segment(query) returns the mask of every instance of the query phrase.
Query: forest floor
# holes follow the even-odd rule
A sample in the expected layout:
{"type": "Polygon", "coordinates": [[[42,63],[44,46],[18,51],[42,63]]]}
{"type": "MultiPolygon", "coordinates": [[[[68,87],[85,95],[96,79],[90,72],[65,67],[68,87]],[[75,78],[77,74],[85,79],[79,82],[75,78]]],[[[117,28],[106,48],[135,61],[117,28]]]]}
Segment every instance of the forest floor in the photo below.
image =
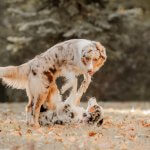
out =
{"type": "MultiPolygon", "coordinates": [[[[24,103],[1,103],[0,106],[0,150],[78,150],[82,149],[87,150],[144,150],[150,150],[150,103],[146,102],[119,102],[103,102],[102,105],[104,109],[105,116],[103,125],[100,127],[89,126],[83,125],[57,126],[49,127],[44,127],[37,129],[27,126],[25,122],[25,113],[24,108],[26,104],[24,103]]],[[[83,107],[87,105],[86,103],[82,103],[83,107]]]]}

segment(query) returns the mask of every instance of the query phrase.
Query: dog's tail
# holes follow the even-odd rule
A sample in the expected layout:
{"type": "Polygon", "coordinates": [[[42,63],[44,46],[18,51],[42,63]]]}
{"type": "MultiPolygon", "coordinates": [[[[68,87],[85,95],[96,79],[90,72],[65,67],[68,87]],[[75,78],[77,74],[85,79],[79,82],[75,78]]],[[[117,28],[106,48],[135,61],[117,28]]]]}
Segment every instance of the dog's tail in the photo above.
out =
{"type": "Polygon", "coordinates": [[[4,67],[0,67],[0,78],[2,78],[3,82],[7,85],[14,88],[21,89],[25,89],[27,84],[28,79],[28,75],[30,71],[30,67],[28,63],[24,63],[26,64],[23,64],[19,66],[12,66],[4,67]]]}

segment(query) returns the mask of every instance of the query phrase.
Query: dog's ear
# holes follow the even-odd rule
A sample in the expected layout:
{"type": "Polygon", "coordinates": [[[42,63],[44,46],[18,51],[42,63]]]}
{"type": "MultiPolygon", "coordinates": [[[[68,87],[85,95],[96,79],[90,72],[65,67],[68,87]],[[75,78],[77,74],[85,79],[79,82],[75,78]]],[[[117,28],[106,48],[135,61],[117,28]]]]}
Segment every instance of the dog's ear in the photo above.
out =
{"type": "Polygon", "coordinates": [[[106,60],[107,59],[106,50],[104,46],[99,42],[96,42],[96,46],[97,50],[99,50],[100,53],[102,58],[106,60]]]}
{"type": "Polygon", "coordinates": [[[100,51],[104,48],[100,42],[97,42],[95,43],[97,50],[101,50],[100,51]]]}

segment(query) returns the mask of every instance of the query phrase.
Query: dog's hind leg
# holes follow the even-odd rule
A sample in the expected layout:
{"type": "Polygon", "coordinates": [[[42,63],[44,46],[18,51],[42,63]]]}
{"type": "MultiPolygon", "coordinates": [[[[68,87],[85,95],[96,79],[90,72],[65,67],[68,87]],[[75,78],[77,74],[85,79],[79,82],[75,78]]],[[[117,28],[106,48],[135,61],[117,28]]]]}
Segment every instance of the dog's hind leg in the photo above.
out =
{"type": "Polygon", "coordinates": [[[28,97],[32,96],[32,98],[30,98],[27,108],[30,112],[31,109],[31,115],[32,119],[30,120],[33,121],[29,124],[34,124],[35,126],[39,126],[38,120],[41,106],[45,101],[46,103],[46,101],[48,94],[49,88],[49,84],[51,87],[51,83],[48,81],[47,77],[38,75],[34,76],[31,74],[29,77],[29,88],[28,93],[30,96],[28,97]]]}
{"type": "Polygon", "coordinates": [[[58,89],[57,85],[54,83],[50,86],[49,90],[46,102],[46,104],[50,110],[55,110],[58,103],[62,101],[62,98],[58,89]]]}
{"type": "Polygon", "coordinates": [[[48,95],[48,91],[45,92],[41,93],[40,93],[37,98],[34,102],[33,111],[33,118],[35,127],[39,127],[39,122],[38,122],[40,111],[40,107],[41,109],[42,104],[44,104],[45,100],[46,100],[48,95]]]}
{"type": "Polygon", "coordinates": [[[30,91],[29,86],[26,90],[26,91],[28,98],[28,103],[26,107],[26,123],[29,124],[34,121],[31,120],[34,118],[32,118],[33,104],[34,104],[33,100],[34,98],[30,91]]]}

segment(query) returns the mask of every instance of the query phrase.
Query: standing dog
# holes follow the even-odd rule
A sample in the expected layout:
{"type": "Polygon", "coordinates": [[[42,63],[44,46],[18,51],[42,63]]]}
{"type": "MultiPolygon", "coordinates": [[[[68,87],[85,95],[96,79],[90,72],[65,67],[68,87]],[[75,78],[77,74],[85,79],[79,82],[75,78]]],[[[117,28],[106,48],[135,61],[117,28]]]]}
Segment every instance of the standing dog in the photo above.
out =
{"type": "Polygon", "coordinates": [[[76,84],[72,91],[70,95],[75,95],[75,104],[79,103],[82,95],[88,87],[91,81],[91,75],[99,69],[104,63],[106,59],[106,55],[105,48],[98,42],[82,39],[73,39],[57,44],[49,49],[45,52],[37,56],[33,59],[24,64],[17,66],[0,67],[0,76],[7,85],[19,89],[26,89],[27,95],[29,99],[29,102],[26,110],[29,114],[33,113],[33,119],[35,126],[39,126],[38,120],[39,116],[40,110],[41,105],[46,102],[50,110],[53,106],[51,101],[54,96],[56,100],[61,101],[60,94],[55,82],[57,78],[62,75],[66,74],[66,72],[73,72],[72,75],[74,74],[73,82],[71,82],[76,84]],[[77,83],[76,80],[76,76],[81,74],[85,75],[84,76],[84,80],[76,95],[76,89],[77,83]],[[33,106],[33,112],[31,108],[32,108],[33,106]]]}

